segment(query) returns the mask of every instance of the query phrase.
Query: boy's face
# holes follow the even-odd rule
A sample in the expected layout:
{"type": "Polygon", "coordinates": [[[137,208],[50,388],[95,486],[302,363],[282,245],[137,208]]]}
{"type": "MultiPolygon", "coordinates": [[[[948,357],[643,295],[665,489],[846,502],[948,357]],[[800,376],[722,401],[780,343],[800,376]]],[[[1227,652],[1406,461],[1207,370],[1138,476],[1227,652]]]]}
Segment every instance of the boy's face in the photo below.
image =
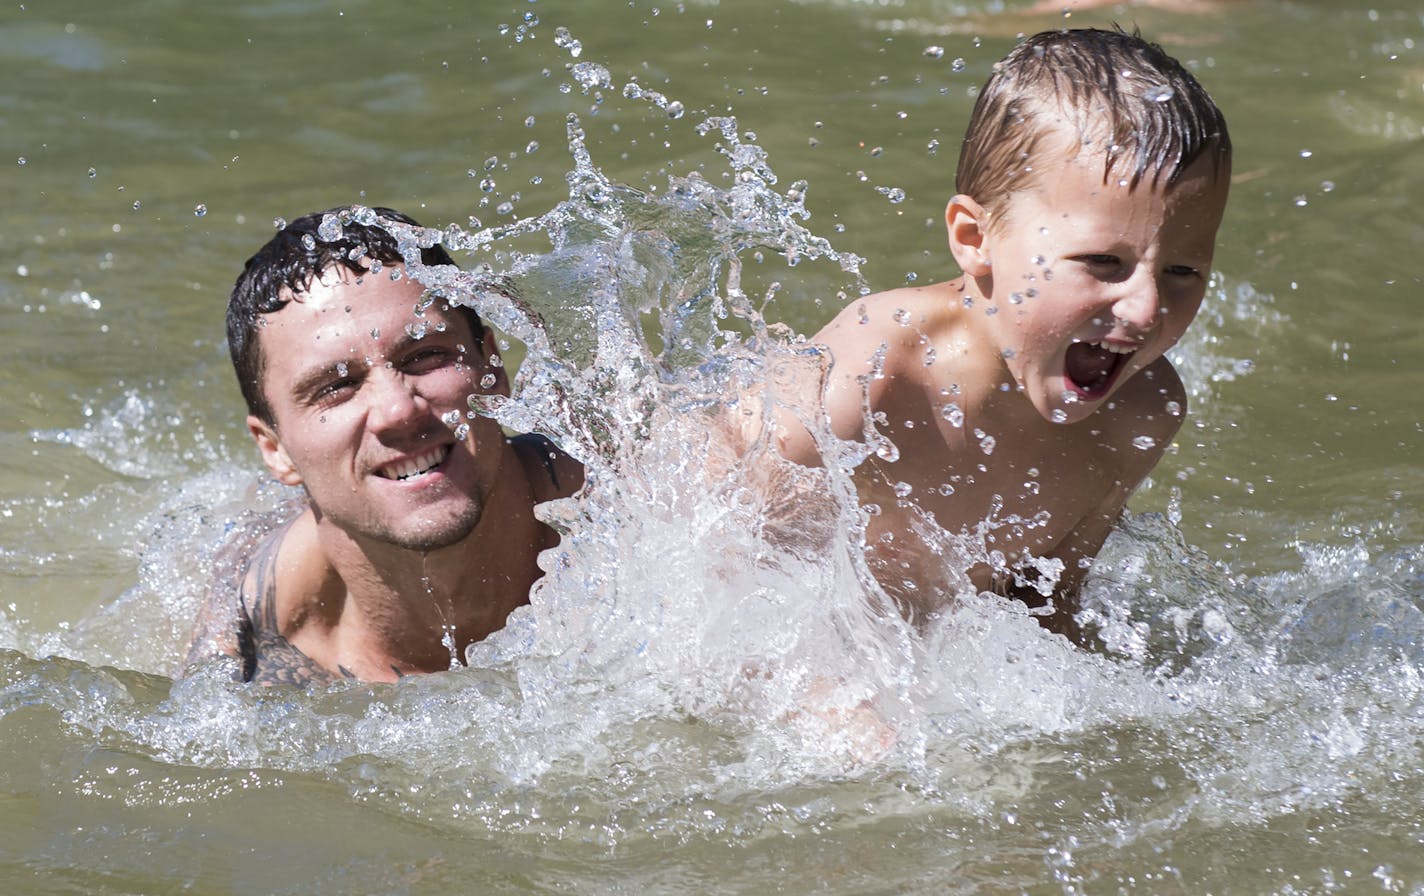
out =
{"type": "Polygon", "coordinates": [[[1059,152],[1057,163],[1040,164],[1031,185],[1015,193],[985,234],[983,249],[990,263],[992,316],[985,321],[1018,387],[1046,420],[1069,424],[1090,416],[1128,379],[1161,357],[1181,336],[1197,312],[1207,287],[1216,234],[1226,205],[1229,173],[1215,170],[1206,154],[1193,163],[1170,188],[1144,181],[1132,190],[1114,174],[1104,183],[1102,158],[1059,152]]]}

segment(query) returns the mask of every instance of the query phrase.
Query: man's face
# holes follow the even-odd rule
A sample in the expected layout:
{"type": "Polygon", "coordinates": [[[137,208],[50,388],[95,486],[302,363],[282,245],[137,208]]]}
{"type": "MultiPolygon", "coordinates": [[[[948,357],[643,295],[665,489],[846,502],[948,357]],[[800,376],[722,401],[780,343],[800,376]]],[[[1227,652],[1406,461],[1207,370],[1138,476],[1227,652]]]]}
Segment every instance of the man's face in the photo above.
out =
{"type": "Polygon", "coordinates": [[[356,539],[427,551],[453,544],[469,535],[481,518],[508,452],[502,432],[492,420],[465,418],[469,394],[508,389],[502,369],[490,364],[494,337],[475,340],[465,317],[438,301],[417,315],[424,289],[397,265],[360,278],[345,269],[330,269],[281,310],[265,315],[258,332],[265,364],[261,383],[275,422],[271,427],[253,416],[247,421],[269,468],[284,484],[304,486],[318,515],[356,539]],[[470,427],[460,439],[444,419],[452,412],[470,427]],[[401,271],[401,279],[391,280],[392,269],[401,271]]]}
{"type": "Polygon", "coordinates": [[[1016,382],[1044,418],[1066,424],[1088,417],[1129,378],[1161,357],[1182,335],[1200,307],[1209,278],[1216,233],[1223,215],[1229,182],[1226,172],[1217,172],[1206,155],[1194,162],[1170,188],[1142,183],[1132,190],[1114,175],[1104,184],[1101,158],[1062,154],[1059,163],[1040,165],[1031,186],[1015,194],[987,237],[986,247],[992,266],[994,315],[990,328],[1016,382]]]}

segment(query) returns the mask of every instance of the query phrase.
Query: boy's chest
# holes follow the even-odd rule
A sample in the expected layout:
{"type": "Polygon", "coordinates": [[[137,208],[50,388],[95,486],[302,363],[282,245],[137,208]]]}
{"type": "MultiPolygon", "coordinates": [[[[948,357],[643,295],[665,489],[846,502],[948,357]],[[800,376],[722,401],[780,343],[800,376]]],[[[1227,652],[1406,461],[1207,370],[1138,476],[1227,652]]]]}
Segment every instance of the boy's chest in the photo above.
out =
{"type": "Polygon", "coordinates": [[[902,460],[892,463],[871,461],[860,478],[862,500],[877,504],[881,511],[877,528],[906,532],[918,511],[932,515],[936,527],[952,535],[981,535],[986,550],[1003,552],[1007,558],[1048,555],[1127,478],[1131,459],[1090,430],[1076,432],[1055,426],[1051,431],[1023,433],[1017,437],[969,431],[957,445],[926,433],[922,440],[903,432],[897,442],[902,460]]]}

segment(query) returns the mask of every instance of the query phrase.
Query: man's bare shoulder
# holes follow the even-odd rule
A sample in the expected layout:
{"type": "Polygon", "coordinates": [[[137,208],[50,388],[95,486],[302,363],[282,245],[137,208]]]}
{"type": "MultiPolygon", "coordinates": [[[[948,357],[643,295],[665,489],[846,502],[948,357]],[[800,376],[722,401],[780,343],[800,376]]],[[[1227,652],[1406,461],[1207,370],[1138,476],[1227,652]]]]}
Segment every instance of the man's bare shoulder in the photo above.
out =
{"type": "Polygon", "coordinates": [[[585,468],[548,438],[534,433],[514,437],[511,441],[516,455],[527,472],[535,502],[542,502],[570,496],[583,486],[585,468]]]}
{"type": "Polygon", "coordinates": [[[287,511],[257,516],[239,522],[216,555],[213,574],[188,653],[185,668],[190,668],[218,654],[238,658],[240,680],[268,684],[308,684],[337,678],[291,644],[283,634],[284,620],[292,611],[279,603],[279,596],[291,590],[302,591],[321,579],[320,554],[309,541],[314,540],[311,510],[287,511]]]}

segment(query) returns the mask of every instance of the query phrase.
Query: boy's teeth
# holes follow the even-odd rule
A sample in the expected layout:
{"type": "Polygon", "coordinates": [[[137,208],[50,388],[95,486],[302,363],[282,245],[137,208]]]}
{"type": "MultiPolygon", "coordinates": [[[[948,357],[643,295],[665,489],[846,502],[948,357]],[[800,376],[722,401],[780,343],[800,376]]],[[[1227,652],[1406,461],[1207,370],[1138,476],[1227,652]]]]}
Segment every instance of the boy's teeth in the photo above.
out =
{"type": "Polygon", "coordinates": [[[1137,346],[1122,346],[1099,342],[1094,342],[1093,345],[1111,352],[1124,355],[1133,353],[1137,350],[1137,346]]]}
{"type": "Polygon", "coordinates": [[[430,451],[413,459],[397,464],[382,470],[380,475],[386,478],[398,480],[403,480],[428,471],[439,464],[448,452],[448,448],[442,447],[430,451]]]}

